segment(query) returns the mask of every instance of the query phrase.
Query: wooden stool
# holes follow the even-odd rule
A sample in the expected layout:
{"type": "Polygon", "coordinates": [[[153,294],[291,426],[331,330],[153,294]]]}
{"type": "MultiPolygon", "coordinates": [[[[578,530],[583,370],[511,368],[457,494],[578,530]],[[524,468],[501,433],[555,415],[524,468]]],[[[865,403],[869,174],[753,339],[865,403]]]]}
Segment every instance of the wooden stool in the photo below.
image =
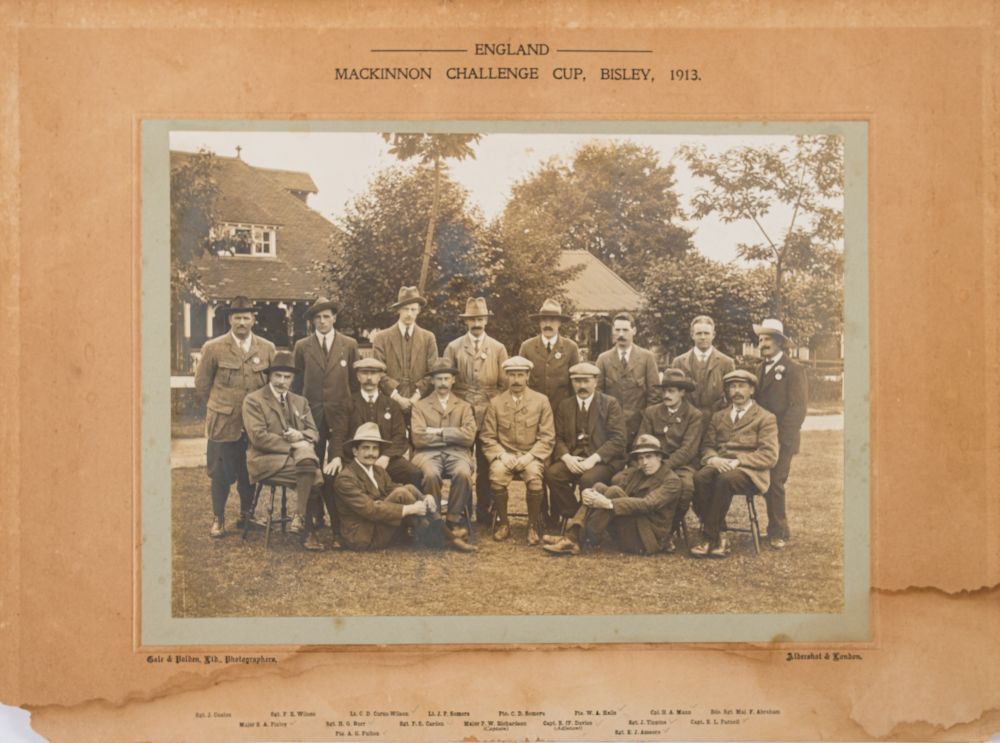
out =
{"type": "Polygon", "coordinates": [[[752,535],[756,555],[760,555],[760,529],[754,499],[758,494],[741,494],[746,498],[749,527],[735,527],[727,526],[726,531],[749,533],[752,535]]]}
{"type": "Polygon", "coordinates": [[[287,513],[287,493],[288,485],[278,482],[266,479],[257,483],[251,504],[249,514],[244,525],[243,539],[246,539],[256,510],[260,495],[264,487],[270,487],[270,494],[265,525],[265,549],[269,549],[269,538],[273,524],[279,524],[283,534],[286,530],[286,526],[291,520],[287,513]],[[277,488],[281,488],[280,514],[279,518],[274,518],[274,511],[276,492],[277,488]]]}

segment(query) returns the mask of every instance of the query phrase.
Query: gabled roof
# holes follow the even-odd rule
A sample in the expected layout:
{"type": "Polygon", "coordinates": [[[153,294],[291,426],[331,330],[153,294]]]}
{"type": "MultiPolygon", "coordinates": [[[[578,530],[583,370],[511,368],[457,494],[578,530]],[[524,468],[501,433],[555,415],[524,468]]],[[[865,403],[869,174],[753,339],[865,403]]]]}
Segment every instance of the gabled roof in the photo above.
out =
{"type": "Polygon", "coordinates": [[[289,191],[294,191],[312,194],[318,193],[318,189],[310,175],[304,172],[263,168],[254,168],[259,172],[264,173],[279,183],[281,187],[289,191]]]}
{"type": "MultiPolygon", "coordinates": [[[[288,184],[317,191],[309,174],[256,168],[239,159],[216,156],[217,168],[215,178],[219,191],[215,216],[221,221],[276,226],[276,258],[243,256],[225,257],[202,256],[196,262],[208,300],[228,300],[238,295],[245,295],[256,300],[312,300],[322,292],[323,277],[316,264],[329,262],[331,240],[337,232],[336,226],[291,193],[288,184]]],[[[177,167],[190,157],[191,153],[171,152],[171,168],[177,167]]]]}
{"type": "Polygon", "coordinates": [[[590,252],[585,250],[563,250],[560,256],[558,269],[563,270],[582,265],[583,269],[566,285],[566,293],[578,313],[591,314],[606,313],[618,311],[638,311],[641,301],[641,295],[627,282],[590,252]]]}

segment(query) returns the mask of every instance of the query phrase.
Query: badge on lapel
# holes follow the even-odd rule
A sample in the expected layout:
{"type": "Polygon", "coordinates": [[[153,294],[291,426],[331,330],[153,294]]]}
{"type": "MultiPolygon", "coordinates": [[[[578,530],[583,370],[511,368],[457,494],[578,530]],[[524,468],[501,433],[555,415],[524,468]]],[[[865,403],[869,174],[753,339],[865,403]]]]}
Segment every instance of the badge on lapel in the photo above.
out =
{"type": "Polygon", "coordinates": [[[558,360],[562,358],[562,354],[560,351],[556,351],[554,355],[554,357],[557,361],[558,360]]]}
{"type": "Polygon", "coordinates": [[[480,352],[480,357],[482,360],[486,360],[487,356],[485,352],[480,352]]]}
{"type": "Polygon", "coordinates": [[[384,414],[384,418],[387,420],[391,420],[391,413],[388,411],[387,410],[384,414]]]}
{"type": "Polygon", "coordinates": [[[666,434],[668,433],[669,426],[667,425],[666,424],[663,428],[663,433],[666,434]]]}
{"type": "Polygon", "coordinates": [[[342,367],[346,367],[347,366],[347,362],[345,359],[341,359],[340,362],[340,364],[342,367]]]}
{"type": "Polygon", "coordinates": [[[782,374],[785,370],[785,365],[780,365],[776,367],[775,380],[782,380],[782,374]]]}
{"type": "Polygon", "coordinates": [[[258,364],[260,363],[260,359],[259,356],[254,356],[252,360],[252,361],[254,364],[258,364]]]}

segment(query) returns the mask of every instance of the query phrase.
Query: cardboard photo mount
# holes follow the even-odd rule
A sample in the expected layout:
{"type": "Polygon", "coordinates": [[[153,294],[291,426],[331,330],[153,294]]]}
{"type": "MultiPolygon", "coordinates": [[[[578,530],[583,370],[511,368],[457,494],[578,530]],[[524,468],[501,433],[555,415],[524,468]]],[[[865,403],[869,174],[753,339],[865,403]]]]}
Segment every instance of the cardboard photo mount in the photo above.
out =
{"type": "Polygon", "coordinates": [[[32,710],[35,729],[54,740],[324,739],[337,737],[327,722],[362,721],[349,713],[420,713],[453,710],[487,722],[520,711],[526,725],[470,733],[447,715],[447,726],[382,726],[386,739],[513,738],[607,739],[826,738],[987,739],[1000,728],[997,513],[998,443],[996,6],[990,2],[848,3],[827,7],[791,3],[739,4],[513,4],[490,10],[476,3],[406,3],[366,12],[335,3],[219,5],[208,11],[186,2],[85,4],[5,4],[0,63],[6,94],[0,104],[0,213],[9,238],[0,252],[0,293],[5,321],[0,433],[4,451],[0,561],[0,700],[32,710]],[[758,644],[463,648],[311,648],[278,655],[234,648],[232,664],[158,663],[168,649],[143,648],[138,634],[139,462],[164,444],[141,437],[141,164],[136,157],[140,121],[152,118],[436,120],[865,121],[868,127],[868,240],[870,448],[863,463],[871,475],[871,641],[850,646],[758,644]],[[543,41],[553,48],[648,49],[642,65],[662,72],[654,83],[534,81],[337,82],[334,68],[384,64],[374,50],[419,43],[466,46],[495,41],[543,41]],[[315,711],[292,726],[238,727],[238,721],[283,722],[271,712],[315,711]],[[683,85],[664,82],[671,69],[699,69],[701,81],[683,85]],[[552,725],[581,717],[591,725],[552,725]],[[689,718],[739,723],[692,724],[689,718]]]}

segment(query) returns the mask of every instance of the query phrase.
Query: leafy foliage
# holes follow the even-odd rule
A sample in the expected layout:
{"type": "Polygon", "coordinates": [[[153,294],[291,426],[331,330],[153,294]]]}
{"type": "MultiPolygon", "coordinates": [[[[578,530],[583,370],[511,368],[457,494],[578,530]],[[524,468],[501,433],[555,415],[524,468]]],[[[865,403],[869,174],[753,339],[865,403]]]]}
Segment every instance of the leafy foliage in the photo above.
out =
{"type": "Polygon", "coordinates": [[[189,300],[200,292],[200,275],[194,263],[196,259],[210,250],[212,228],[215,224],[214,213],[215,203],[218,196],[218,187],[214,177],[216,166],[215,154],[203,150],[187,158],[171,171],[171,294],[175,301],[189,300]]]}
{"type": "Polygon", "coordinates": [[[544,163],[534,174],[514,185],[504,218],[528,222],[534,220],[538,225],[553,231],[552,237],[564,249],[585,249],[594,254],[633,285],[640,285],[648,266],[667,257],[680,255],[691,248],[691,233],[672,221],[684,217],[675,191],[674,166],[661,166],[655,150],[632,143],[591,142],[579,148],[568,165],[556,157],[544,163]]]}
{"type": "Polygon", "coordinates": [[[702,146],[684,146],[679,149],[695,176],[705,179],[709,185],[698,190],[692,199],[693,215],[699,218],[715,213],[725,224],[748,219],[756,226],[762,238],[760,242],[739,244],[737,254],[747,261],[763,263],[771,271],[773,295],[769,314],[787,318],[785,273],[796,272],[818,276],[839,276],[841,258],[836,246],[843,236],[843,211],[838,202],[843,195],[843,140],[838,135],[797,136],[794,146],[764,147],[740,146],[713,156],[702,146]],[[789,214],[788,223],[781,233],[772,235],[764,225],[764,218],[781,206],[789,214]]]}

